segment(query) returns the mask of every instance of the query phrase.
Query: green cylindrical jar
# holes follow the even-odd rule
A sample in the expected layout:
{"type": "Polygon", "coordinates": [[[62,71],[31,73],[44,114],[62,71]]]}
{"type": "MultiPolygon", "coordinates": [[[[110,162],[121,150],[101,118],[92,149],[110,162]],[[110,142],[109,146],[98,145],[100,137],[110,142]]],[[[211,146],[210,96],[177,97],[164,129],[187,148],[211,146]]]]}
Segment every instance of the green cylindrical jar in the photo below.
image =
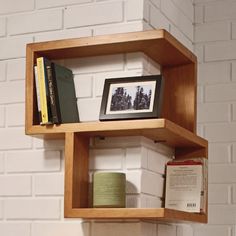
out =
{"type": "Polygon", "coordinates": [[[98,172],[93,174],[93,207],[98,208],[124,208],[126,204],[126,177],[124,173],[114,172],[98,172]]]}

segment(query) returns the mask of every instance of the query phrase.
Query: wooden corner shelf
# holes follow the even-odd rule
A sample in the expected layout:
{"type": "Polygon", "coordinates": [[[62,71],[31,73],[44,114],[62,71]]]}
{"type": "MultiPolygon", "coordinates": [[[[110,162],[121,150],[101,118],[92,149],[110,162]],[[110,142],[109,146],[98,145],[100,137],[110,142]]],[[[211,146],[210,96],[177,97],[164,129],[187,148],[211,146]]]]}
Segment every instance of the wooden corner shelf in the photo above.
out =
{"type": "Polygon", "coordinates": [[[161,208],[160,209],[128,208],[119,208],[101,209],[89,208],[88,197],[89,179],[88,181],[89,139],[92,137],[137,136],[144,136],[154,141],[163,143],[175,149],[175,157],[180,158],[203,157],[207,158],[208,146],[208,142],[204,139],[196,135],[196,96],[197,60],[195,55],[186,48],[165,30],[154,30],[147,31],[73,39],[61,40],[39,43],[27,44],[26,65],[26,121],[25,130],[27,135],[42,135],[46,138],[61,138],[65,139],[65,202],[64,207],[65,213],[65,217],[77,217],[89,219],[129,219],[175,221],[175,222],[186,221],[205,223],[207,222],[207,212],[204,214],[191,213],[161,208]],[[106,55],[133,52],[142,52],[160,65],[165,81],[164,97],[161,119],[124,120],[120,121],[93,122],[40,126],[38,118],[36,102],[36,91],[34,83],[34,74],[33,67],[38,56],[44,56],[51,60],[106,55]]]}

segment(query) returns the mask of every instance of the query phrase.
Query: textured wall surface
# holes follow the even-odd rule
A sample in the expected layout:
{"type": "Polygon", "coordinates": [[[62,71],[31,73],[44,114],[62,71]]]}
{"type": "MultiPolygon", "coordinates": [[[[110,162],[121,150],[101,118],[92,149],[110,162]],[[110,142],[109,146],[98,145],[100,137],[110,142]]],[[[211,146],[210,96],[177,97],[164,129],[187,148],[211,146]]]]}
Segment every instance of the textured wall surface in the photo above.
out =
{"type": "Polygon", "coordinates": [[[209,225],[203,226],[196,226],[194,236],[231,236],[235,235],[236,199],[235,183],[236,177],[236,147],[235,143],[236,139],[236,125],[235,121],[236,107],[236,76],[235,72],[236,48],[236,26],[235,21],[236,5],[235,1],[209,1],[195,0],[195,47],[199,62],[198,79],[199,90],[198,97],[198,115],[199,133],[209,140],[209,225]]]}
{"type": "MultiPolygon", "coordinates": [[[[63,213],[64,169],[64,140],[45,140],[24,135],[25,53],[25,47],[26,43],[105,34],[146,30],[156,28],[165,28],[181,41],[188,49],[193,50],[193,32],[194,8],[191,0],[66,0],[0,0],[0,235],[7,236],[62,236],[66,235],[75,236],[125,235],[156,236],[193,236],[193,231],[190,225],[161,224],[135,221],[112,221],[107,222],[95,221],[83,221],[79,219],[64,219],[63,213]]],[[[94,140],[90,154],[90,172],[99,170],[126,171],[129,184],[127,188],[127,205],[141,207],[139,206],[153,207],[161,205],[164,163],[170,158],[172,150],[156,144],[140,137],[133,138],[94,140]],[[150,182],[155,182],[159,185],[154,188],[150,182]]],[[[73,69],[81,121],[92,121],[98,119],[103,86],[104,78],[129,76],[159,73],[158,66],[141,53],[125,54],[69,60],[59,62],[73,69]]],[[[233,97],[235,93],[231,92],[232,86],[228,86],[228,91],[223,98],[223,109],[228,109],[227,96],[233,97]]],[[[214,102],[214,92],[218,87],[209,87],[208,100],[214,102]]],[[[216,51],[213,44],[209,50],[208,60],[211,60],[216,51]]],[[[217,65],[213,64],[220,72],[224,76],[223,70],[228,70],[227,63],[223,63],[220,70],[217,65]]],[[[213,114],[218,114],[217,105],[211,108],[213,114]]],[[[217,148],[223,153],[228,147],[224,145],[217,148]]],[[[229,189],[228,185],[220,184],[217,188],[229,189]]],[[[206,126],[208,137],[211,131],[214,127],[206,126]]],[[[219,119],[227,119],[227,115],[220,114],[219,119]]],[[[224,194],[220,194],[218,202],[225,198],[224,194]]],[[[219,26],[225,31],[223,19],[219,26]]],[[[235,111],[230,119],[235,120],[235,111]]],[[[222,56],[219,50],[217,58],[222,56]]],[[[204,119],[203,109],[200,115],[204,119]]],[[[202,43],[198,49],[201,53],[202,43]]],[[[231,111],[236,107],[232,104],[231,111]]],[[[215,18],[209,14],[209,19],[215,18]]],[[[230,47],[230,41],[225,45],[230,47]]],[[[231,129],[231,123],[226,128],[231,129]]],[[[222,161],[218,153],[218,160],[222,161]]],[[[230,185],[233,192],[234,186],[230,185]]]]}

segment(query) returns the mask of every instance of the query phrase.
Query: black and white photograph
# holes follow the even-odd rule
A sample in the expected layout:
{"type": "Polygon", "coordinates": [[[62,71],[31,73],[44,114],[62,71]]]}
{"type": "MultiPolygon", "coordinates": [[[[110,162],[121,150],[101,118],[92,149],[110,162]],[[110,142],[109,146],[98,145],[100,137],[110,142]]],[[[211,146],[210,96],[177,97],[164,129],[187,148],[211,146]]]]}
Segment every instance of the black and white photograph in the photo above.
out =
{"type": "Polygon", "coordinates": [[[149,118],[154,117],[158,117],[160,112],[162,99],[163,80],[161,75],[154,75],[150,76],[145,76],[131,77],[112,79],[106,79],[105,81],[100,114],[100,120],[127,119],[149,118]]]}
{"type": "Polygon", "coordinates": [[[106,113],[109,114],[114,114],[130,112],[151,112],[152,110],[152,106],[154,98],[156,82],[154,81],[151,81],[147,82],[134,83],[120,84],[115,84],[111,85],[109,93],[106,113]]]}

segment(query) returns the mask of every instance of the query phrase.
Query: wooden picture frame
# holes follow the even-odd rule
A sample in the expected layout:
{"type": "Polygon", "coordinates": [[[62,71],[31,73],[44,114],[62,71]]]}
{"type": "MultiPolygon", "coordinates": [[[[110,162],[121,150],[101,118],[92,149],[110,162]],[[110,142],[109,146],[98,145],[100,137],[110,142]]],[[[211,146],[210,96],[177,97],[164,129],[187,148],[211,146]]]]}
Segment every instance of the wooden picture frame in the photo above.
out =
{"type": "Polygon", "coordinates": [[[111,120],[134,119],[153,118],[159,118],[161,113],[162,100],[164,87],[164,78],[160,75],[151,75],[149,76],[125,77],[124,78],[106,79],[105,81],[102,99],[99,119],[100,121],[111,120]]]}

